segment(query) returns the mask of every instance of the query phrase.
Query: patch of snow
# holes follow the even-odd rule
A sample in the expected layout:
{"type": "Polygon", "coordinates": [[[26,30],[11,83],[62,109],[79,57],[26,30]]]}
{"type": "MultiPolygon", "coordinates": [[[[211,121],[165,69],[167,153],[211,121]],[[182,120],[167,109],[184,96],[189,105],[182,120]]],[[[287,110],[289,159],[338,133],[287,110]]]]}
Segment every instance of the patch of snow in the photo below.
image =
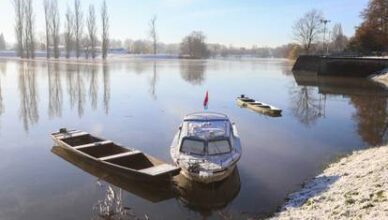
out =
{"type": "Polygon", "coordinates": [[[310,181],[298,192],[289,195],[289,200],[282,207],[280,212],[275,214],[271,219],[371,219],[388,219],[388,145],[380,147],[357,151],[350,155],[331,165],[321,174],[310,181]]]}
{"type": "Polygon", "coordinates": [[[372,80],[379,83],[383,85],[387,88],[388,88],[388,68],[387,68],[383,70],[378,74],[371,77],[372,80]]]}

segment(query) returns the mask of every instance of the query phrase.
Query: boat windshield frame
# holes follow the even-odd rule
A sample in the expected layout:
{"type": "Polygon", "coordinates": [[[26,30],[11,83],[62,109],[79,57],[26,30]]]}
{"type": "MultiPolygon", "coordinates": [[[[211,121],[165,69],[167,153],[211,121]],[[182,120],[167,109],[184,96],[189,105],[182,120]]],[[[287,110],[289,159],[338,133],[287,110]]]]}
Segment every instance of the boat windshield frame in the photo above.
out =
{"type": "Polygon", "coordinates": [[[231,142],[230,137],[217,137],[210,139],[204,139],[190,136],[182,137],[179,148],[179,152],[191,155],[204,156],[217,156],[231,153],[232,151],[232,146],[231,142]],[[204,154],[199,154],[190,152],[182,151],[182,147],[184,143],[185,140],[198,141],[203,143],[204,145],[204,154]],[[208,146],[209,142],[220,141],[221,141],[223,140],[227,141],[229,147],[229,151],[227,152],[213,154],[209,154],[208,150],[208,146]]]}
{"type": "Polygon", "coordinates": [[[194,137],[183,137],[181,140],[179,148],[179,152],[191,155],[204,156],[206,155],[206,141],[203,139],[198,138],[194,137]],[[204,152],[205,153],[201,154],[190,152],[182,151],[182,147],[185,141],[185,140],[189,140],[194,141],[202,142],[204,147],[204,152]]]}

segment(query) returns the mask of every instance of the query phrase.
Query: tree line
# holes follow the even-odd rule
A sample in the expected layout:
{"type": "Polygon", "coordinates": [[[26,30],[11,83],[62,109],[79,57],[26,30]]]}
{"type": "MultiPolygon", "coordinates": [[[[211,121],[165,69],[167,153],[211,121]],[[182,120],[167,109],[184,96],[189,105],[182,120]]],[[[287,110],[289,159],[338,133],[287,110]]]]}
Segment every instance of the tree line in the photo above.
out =
{"type": "MultiPolygon", "coordinates": [[[[16,51],[19,57],[34,58],[34,51],[36,47],[45,48],[47,58],[60,58],[62,50],[67,58],[74,56],[78,58],[83,55],[87,58],[96,58],[100,50],[103,59],[107,58],[108,48],[123,50],[127,53],[140,54],[154,54],[161,53],[178,54],[182,57],[191,58],[226,57],[230,56],[239,57],[243,56],[264,57],[296,58],[300,54],[336,54],[340,55],[349,53],[374,54],[386,54],[388,50],[388,0],[373,0],[369,1],[367,8],[361,12],[362,22],[356,29],[355,35],[350,38],[344,35],[340,22],[331,26],[331,21],[324,17],[322,11],[314,9],[309,11],[296,21],[292,28],[295,42],[273,48],[252,46],[252,48],[227,46],[220,44],[207,44],[205,34],[200,31],[194,31],[184,37],[180,43],[172,44],[166,44],[159,42],[157,30],[157,15],[153,16],[149,22],[149,40],[128,40],[124,41],[109,39],[109,19],[106,2],[102,2],[100,10],[101,28],[100,40],[98,35],[97,18],[95,7],[91,3],[85,15],[82,10],[80,0],[74,0],[73,7],[68,7],[64,17],[63,31],[61,28],[61,18],[58,7],[58,0],[43,0],[45,27],[45,41],[37,45],[34,33],[34,18],[32,0],[12,0],[15,10],[16,51]],[[63,42],[63,50],[61,48],[61,42],[63,42]]],[[[5,48],[4,36],[0,35],[0,50],[5,48]]]]}
{"type": "MultiPolygon", "coordinates": [[[[101,29],[101,42],[98,38],[97,29],[97,17],[94,5],[90,4],[85,19],[81,6],[80,0],[74,0],[73,8],[68,7],[64,17],[64,28],[61,34],[61,19],[58,6],[58,0],[43,0],[45,32],[45,41],[43,46],[46,50],[46,55],[47,59],[52,57],[57,58],[61,57],[60,40],[62,35],[64,39],[64,49],[66,58],[70,58],[75,51],[75,57],[79,58],[83,53],[87,59],[90,57],[94,59],[97,57],[98,45],[101,44],[101,54],[103,59],[106,59],[109,46],[109,19],[106,1],[104,0],[101,5],[100,16],[102,26],[101,29]],[[83,32],[86,25],[86,33],[83,32]]],[[[12,0],[15,12],[15,28],[17,55],[22,58],[35,58],[35,53],[36,43],[34,29],[35,20],[33,11],[32,0],[12,0]]]]}
{"type": "Polygon", "coordinates": [[[356,27],[356,34],[349,39],[343,33],[340,22],[334,25],[332,31],[327,31],[327,24],[331,22],[324,17],[322,11],[316,10],[314,9],[304,14],[304,16],[297,20],[293,27],[293,33],[294,39],[297,43],[292,51],[290,51],[291,57],[293,53],[298,54],[328,54],[329,52],[332,54],[346,54],[377,55],[383,55],[388,53],[388,0],[371,0],[366,8],[361,13],[361,17],[363,21],[360,26],[356,27]]]}

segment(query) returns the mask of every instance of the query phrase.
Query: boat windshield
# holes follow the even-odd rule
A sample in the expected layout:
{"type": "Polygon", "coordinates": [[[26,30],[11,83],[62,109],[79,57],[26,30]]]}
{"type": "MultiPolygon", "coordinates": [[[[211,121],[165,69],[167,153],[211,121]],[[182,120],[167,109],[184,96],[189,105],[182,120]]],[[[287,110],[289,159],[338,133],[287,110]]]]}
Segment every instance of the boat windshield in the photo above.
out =
{"type": "Polygon", "coordinates": [[[229,141],[225,140],[215,140],[213,141],[209,141],[208,144],[208,148],[207,150],[209,155],[214,155],[228,153],[231,151],[231,147],[230,146],[229,141]]]}
{"type": "Polygon", "coordinates": [[[205,145],[204,141],[198,140],[188,139],[184,139],[181,148],[181,152],[192,154],[203,155],[205,154],[205,145]]]}

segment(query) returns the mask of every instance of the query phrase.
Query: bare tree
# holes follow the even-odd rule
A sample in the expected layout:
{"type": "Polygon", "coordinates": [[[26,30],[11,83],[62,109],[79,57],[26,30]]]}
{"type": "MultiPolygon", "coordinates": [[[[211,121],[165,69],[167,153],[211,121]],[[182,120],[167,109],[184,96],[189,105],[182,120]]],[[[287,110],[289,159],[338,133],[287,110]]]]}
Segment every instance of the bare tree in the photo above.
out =
{"type": "Polygon", "coordinates": [[[49,58],[50,58],[50,41],[51,31],[50,14],[50,0],[44,0],[43,5],[44,5],[44,9],[45,25],[46,43],[46,57],[49,58]]]}
{"type": "Polygon", "coordinates": [[[151,19],[149,23],[150,30],[149,34],[152,40],[153,46],[153,54],[156,54],[157,52],[157,39],[156,24],[157,18],[155,14],[151,19]]]}
{"type": "Polygon", "coordinates": [[[65,15],[65,34],[64,32],[65,42],[66,58],[69,58],[73,47],[74,28],[74,15],[69,6],[65,15]]]}
{"type": "Polygon", "coordinates": [[[342,52],[345,48],[347,45],[348,41],[347,37],[343,34],[342,27],[340,23],[338,23],[333,26],[332,35],[332,46],[334,51],[338,52],[342,52]]]}
{"type": "Polygon", "coordinates": [[[60,21],[58,8],[58,4],[57,0],[52,0],[51,2],[51,6],[50,8],[51,14],[50,18],[52,30],[52,38],[54,50],[54,56],[55,58],[59,58],[60,54],[59,47],[59,35],[60,21]]]}
{"type": "Polygon", "coordinates": [[[299,42],[304,49],[308,55],[311,51],[311,47],[318,39],[319,35],[322,31],[322,22],[320,22],[324,19],[322,13],[322,12],[314,9],[308,12],[301,18],[297,21],[293,27],[293,34],[295,38],[295,40],[299,42]]]}
{"type": "Polygon", "coordinates": [[[106,59],[109,45],[109,17],[107,12],[107,8],[106,1],[104,0],[101,9],[102,28],[102,58],[105,59],[106,59]]]}
{"type": "Polygon", "coordinates": [[[92,58],[95,59],[96,55],[97,36],[96,31],[97,33],[96,21],[95,10],[93,5],[90,5],[89,8],[89,14],[87,20],[87,27],[88,31],[89,43],[90,53],[92,58]]]}
{"type": "Polygon", "coordinates": [[[15,32],[17,40],[17,55],[20,57],[24,57],[24,44],[23,46],[24,40],[23,41],[24,32],[23,34],[24,28],[24,10],[23,6],[24,4],[24,0],[13,0],[13,3],[15,11],[15,32]]]}
{"type": "Polygon", "coordinates": [[[25,18],[24,31],[25,34],[24,39],[26,51],[27,58],[34,58],[35,56],[34,52],[35,48],[35,42],[33,29],[34,27],[34,18],[33,11],[32,0],[25,0],[24,5],[24,14],[25,18]]]}
{"type": "Polygon", "coordinates": [[[83,15],[81,9],[80,0],[75,0],[74,5],[74,29],[76,53],[76,57],[79,58],[81,50],[81,43],[83,28],[83,15]]]}
{"type": "Polygon", "coordinates": [[[86,60],[87,59],[89,58],[90,52],[90,41],[88,36],[86,36],[81,39],[81,43],[86,60]]]}
{"type": "Polygon", "coordinates": [[[191,33],[183,39],[180,46],[181,54],[184,56],[188,56],[191,58],[199,59],[206,58],[209,56],[209,50],[208,50],[206,42],[205,43],[206,38],[202,31],[194,31],[191,33]]]}

